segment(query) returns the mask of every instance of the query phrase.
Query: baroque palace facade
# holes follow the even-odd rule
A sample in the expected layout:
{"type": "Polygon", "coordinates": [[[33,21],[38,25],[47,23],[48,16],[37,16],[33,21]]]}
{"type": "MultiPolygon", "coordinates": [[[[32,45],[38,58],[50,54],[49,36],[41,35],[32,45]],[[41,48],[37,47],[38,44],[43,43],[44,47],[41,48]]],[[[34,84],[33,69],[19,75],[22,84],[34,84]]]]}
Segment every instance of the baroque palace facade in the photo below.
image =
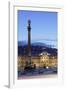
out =
{"type": "MultiPolygon", "coordinates": [[[[31,56],[31,62],[33,66],[34,64],[36,68],[42,67],[42,68],[46,67],[44,68],[49,67],[57,67],[57,56],[48,54],[47,52],[44,52],[39,55],[37,56],[31,56]]],[[[26,63],[26,62],[28,59],[28,57],[26,56],[18,56],[18,70],[24,70],[26,63]]]]}

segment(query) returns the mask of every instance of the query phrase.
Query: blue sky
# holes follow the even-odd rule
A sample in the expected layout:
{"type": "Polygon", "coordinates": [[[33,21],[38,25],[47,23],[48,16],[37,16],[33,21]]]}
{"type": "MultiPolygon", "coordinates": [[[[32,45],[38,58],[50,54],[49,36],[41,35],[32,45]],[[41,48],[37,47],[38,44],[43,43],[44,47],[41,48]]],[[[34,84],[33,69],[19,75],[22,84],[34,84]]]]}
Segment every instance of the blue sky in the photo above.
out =
{"type": "Polygon", "coordinates": [[[57,12],[52,12],[38,11],[28,11],[24,10],[26,11],[22,10],[18,10],[17,15],[18,15],[17,19],[18,17],[18,41],[27,41],[27,36],[28,38],[27,34],[28,36],[27,25],[28,19],[32,20],[31,21],[31,40],[35,42],[37,41],[45,43],[50,44],[57,46],[57,40],[56,42],[57,38],[57,12]]]}

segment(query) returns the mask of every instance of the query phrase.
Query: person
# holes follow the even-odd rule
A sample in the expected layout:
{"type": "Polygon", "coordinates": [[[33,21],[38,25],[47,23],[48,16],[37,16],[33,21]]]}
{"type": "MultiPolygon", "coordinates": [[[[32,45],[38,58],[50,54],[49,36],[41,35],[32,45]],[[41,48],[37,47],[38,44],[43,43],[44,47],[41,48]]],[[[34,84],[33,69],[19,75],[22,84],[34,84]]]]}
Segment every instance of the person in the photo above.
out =
{"type": "Polygon", "coordinates": [[[34,69],[36,69],[36,64],[34,64],[34,69]]]}

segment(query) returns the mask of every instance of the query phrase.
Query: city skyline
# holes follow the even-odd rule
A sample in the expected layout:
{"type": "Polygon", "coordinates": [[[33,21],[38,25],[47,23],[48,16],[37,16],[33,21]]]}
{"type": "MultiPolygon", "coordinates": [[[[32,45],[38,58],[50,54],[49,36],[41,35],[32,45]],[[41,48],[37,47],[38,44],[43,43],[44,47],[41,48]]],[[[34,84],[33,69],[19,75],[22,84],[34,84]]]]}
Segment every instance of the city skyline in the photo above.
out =
{"type": "Polygon", "coordinates": [[[37,41],[49,44],[51,43],[51,45],[55,45],[57,48],[57,12],[53,12],[39,11],[30,11],[22,10],[18,10],[18,41],[27,41],[27,36],[28,38],[27,33],[28,35],[27,28],[27,23],[29,18],[31,21],[31,41],[34,42],[32,41],[36,42],[35,41],[39,42],[37,41]]]}

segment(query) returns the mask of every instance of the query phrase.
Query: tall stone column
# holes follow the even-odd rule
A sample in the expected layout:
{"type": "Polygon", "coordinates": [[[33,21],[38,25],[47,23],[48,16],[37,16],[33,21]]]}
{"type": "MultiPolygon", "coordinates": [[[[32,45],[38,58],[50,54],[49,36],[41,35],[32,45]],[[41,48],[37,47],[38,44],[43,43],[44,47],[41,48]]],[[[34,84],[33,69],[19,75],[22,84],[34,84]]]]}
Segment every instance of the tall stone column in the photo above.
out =
{"type": "Polygon", "coordinates": [[[28,58],[29,62],[28,60],[30,67],[31,65],[31,22],[32,21],[28,20],[28,27],[27,25],[28,33],[28,58]]]}

